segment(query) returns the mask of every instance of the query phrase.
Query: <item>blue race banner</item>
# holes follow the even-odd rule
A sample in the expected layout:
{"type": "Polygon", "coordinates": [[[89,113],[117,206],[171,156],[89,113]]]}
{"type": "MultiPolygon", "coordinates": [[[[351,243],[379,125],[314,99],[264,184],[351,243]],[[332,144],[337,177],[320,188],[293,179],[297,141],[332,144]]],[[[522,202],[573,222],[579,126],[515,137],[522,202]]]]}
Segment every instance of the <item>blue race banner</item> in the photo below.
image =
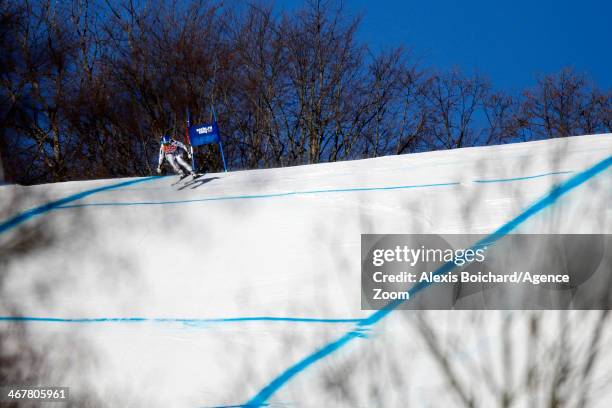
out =
{"type": "Polygon", "coordinates": [[[217,123],[213,122],[214,123],[206,124],[196,125],[189,127],[189,138],[191,146],[197,146],[214,143],[219,143],[220,141],[219,129],[217,123]]]}

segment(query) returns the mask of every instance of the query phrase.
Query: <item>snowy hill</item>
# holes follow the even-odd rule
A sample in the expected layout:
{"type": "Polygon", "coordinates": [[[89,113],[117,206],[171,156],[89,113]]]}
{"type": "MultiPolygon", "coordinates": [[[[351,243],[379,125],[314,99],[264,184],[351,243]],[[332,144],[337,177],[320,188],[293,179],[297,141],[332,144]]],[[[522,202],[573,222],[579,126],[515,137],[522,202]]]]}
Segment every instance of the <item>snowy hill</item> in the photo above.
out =
{"type": "MultiPolygon", "coordinates": [[[[21,340],[42,357],[37,372],[47,378],[47,385],[70,385],[71,392],[111,406],[189,407],[236,406],[250,400],[288,368],[340,337],[373,312],[360,310],[360,235],[366,233],[469,233],[488,234],[518,216],[554,188],[600,164],[596,174],[587,174],[574,186],[516,227],[517,231],[533,233],[612,233],[612,133],[500,146],[473,148],[297,167],[212,174],[175,185],[176,177],[71,182],[28,187],[0,186],[0,198],[5,217],[0,222],[0,237],[5,243],[31,233],[42,246],[20,257],[17,250],[7,260],[2,290],[0,331],[10,332],[20,325],[28,328],[21,340]],[[17,323],[11,317],[26,317],[17,323]]],[[[448,398],[441,375],[417,352],[424,349],[410,325],[395,312],[368,328],[369,338],[357,338],[322,358],[314,357],[274,384],[270,406],[367,406],[369,382],[382,380],[385,406],[441,406],[448,398]],[[328,374],[338,367],[348,367],[338,375],[351,378],[345,389],[351,400],[336,389],[334,400],[320,388],[336,380],[328,374]],[[407,357],[398,374],[386,371],[387,362],[407,357]],[[408,352],[398,339],[408,340],[416,348],[408,352]],[[367,355],[377,363],[359,364],[367,355]]],[[[477,352],[483,338],[465,338],[467,355],[477,352]]]]}

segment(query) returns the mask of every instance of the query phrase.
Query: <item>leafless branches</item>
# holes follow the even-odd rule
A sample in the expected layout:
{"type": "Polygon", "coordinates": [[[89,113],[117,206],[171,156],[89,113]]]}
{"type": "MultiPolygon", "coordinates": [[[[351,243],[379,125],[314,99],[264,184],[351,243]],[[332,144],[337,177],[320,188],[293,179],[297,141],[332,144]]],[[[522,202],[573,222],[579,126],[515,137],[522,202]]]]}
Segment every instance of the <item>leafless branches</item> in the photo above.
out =
{"type": "MultiPolygon", "coordinates": [[[[350,16],[339,3],[329,0],[312,0],[293,13],[280,13],[270,5],[261,2],[229,6],[215,0],[176,1],[161,3],[142,1],[71,0],[66,2],[1,0],[0,57],[0,149],[8,181],[24,183],[150,174],[160,135],[168,133],[183,139],[187,108],[192,112],[192,122],[209,121],[213,105],[219,117],[227,158],[232,168],[273,167],[564,136],[608,132],[612,129],[611,93],[599,90],[583,76],[569,69],[540,79],[536,86],[517,96],[495,90],[482,74],[466,75],[457,69],[441,72],[420,68],[412,61],[411,54],[401,47],[375,53],[356,39],[360,18],[350,16]]],[[[219,169],[220,161],[214,147],[203,147],[198,155],[208,170],[219,169]]]]}

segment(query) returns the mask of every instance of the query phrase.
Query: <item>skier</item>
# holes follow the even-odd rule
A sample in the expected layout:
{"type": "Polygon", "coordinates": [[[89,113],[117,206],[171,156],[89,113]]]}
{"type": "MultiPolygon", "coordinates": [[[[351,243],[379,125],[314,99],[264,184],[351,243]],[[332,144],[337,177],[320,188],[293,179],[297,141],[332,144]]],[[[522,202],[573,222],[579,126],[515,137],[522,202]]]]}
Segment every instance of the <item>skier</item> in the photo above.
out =
{"type": "Polygon", "coordinates": [[[188,158],[191,159],[191,154],[184,144],[171,138],[170,136],[166,135],[161,138],[161,143],[159,155],[159,160],[157,170],[157,174],[161,173],[161,166],[165,158],[172,167],[175,173],[179,174],[182,177],[186,176],[185,169],[189,175],[195,176],[196,173],[193,170],[190,164],[183,159],[181,152],[181,150],[187,153],[188,158]]]}

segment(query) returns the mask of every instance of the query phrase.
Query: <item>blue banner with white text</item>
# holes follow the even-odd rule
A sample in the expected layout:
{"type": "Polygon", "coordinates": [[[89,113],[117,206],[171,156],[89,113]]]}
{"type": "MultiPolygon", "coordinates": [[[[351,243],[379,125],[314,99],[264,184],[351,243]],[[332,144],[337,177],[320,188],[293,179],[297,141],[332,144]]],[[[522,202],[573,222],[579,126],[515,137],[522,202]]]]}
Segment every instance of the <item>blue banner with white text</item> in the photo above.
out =
{"type": "Polygon", "coordinates": [[[213,122],[214,123],[196,125],[189,127],[189,134],[190,144],[193,146],[197,146],[214,143],[219,143],[220,141],[219,129],[217,123],[213,122]]]}

